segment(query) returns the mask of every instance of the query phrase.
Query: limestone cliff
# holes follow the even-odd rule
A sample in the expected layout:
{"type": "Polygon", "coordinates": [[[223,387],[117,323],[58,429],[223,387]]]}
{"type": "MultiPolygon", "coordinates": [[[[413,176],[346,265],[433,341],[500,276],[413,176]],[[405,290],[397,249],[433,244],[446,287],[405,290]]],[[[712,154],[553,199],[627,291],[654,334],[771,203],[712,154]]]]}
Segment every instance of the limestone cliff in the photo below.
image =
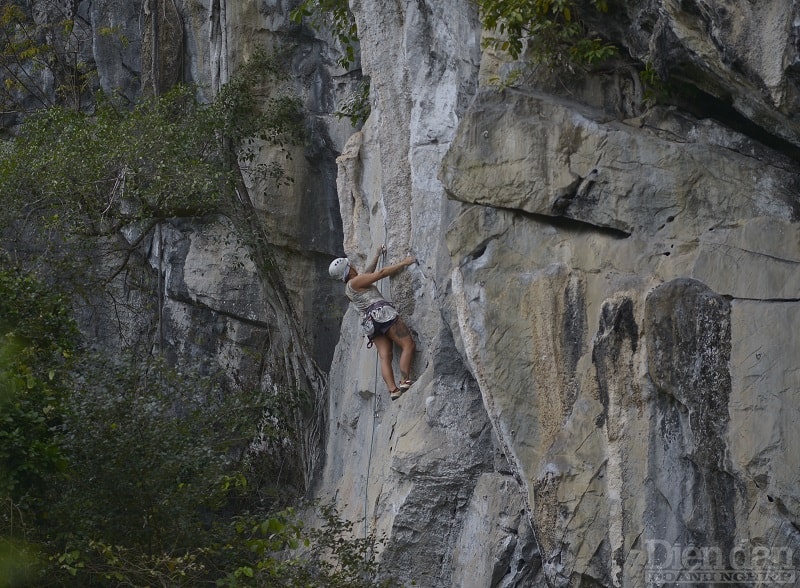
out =
{"type": "MultiPolygon", "coordinates": [[[[357,72],[345,72],[335,66],[336,52],[325,43],[289,22],[289,3],[231,2],[216,0],[27,0],[22,3],[37,22],[71,23],[68,51],[96,73],[95,88],[135,101],[144,94],[163,93],[179,82],[195,84],[202,98],[212,98],[237,68],[256,51],[291,47],[290,78],[282,90],[298,95],[306,108],[307,142],[291,147],[291,159],[281,162],[295,182],[278,192],[251,183],[242,199],[249,207],[255,229],[265,236],[263,250],[257,252],[229,218],[172,218],[160,223],[144,236],[136,226],[126,227],[123,237],[136,248],[130,258],[129,271],[118,273],[112,297],[95,299],[81,311],[82,326],[97,339],[112,347],[127,346],[159,350],[175,363],[222,368],[236,384],[267,388],[289,387],[307,392],[312,404],[324,403],[326,371],[331,362],[345,305],[324,272],[332,256],[342,253],[341,224],[335,185],[335,159],[352,130],[351,123],[332,114],[357,83],[357,72]]],[[[304,436],[304,463],[300,463],[306,487],[321,460],[324,414],[320,409],[304,436]]],[[[39,85],[55,100],[57,81],[43,75],[39,85]]],[[[275,157],[275,150],[263,149],[265,160],[275,157]]]]}
{"type": "MultiPolygon", "coordinates": [[[[731,568],[731,554],[798,554],[797,424],[800,383],[797,377],[798,182],[796,97],[796,7],[787,2],[616,2],[593,25],[641,63],[652,62],[671,83],[693,87],[695,100],[672,108],[646,108],[632,60],[615,71],[499,91],[482,83],[505,65],[480,50],[477,17],[472,2],[446,2],[352,2],[362,40],[363,66],[373,83],[373,115],[339,159],[338,183],[346,252],[359,261],[377,243],[388,242],[391,260],[413,250],[421,262],[386,286],[419,339],[416,387],[392,405],[374,371],[375,359],[356,334],[356,315],[348,311],[330,376],[330,428],[321,491],[391,537],[383,556],[387,569],[423,586],[644,586],[654,566],[682,568],[674,550],[724,555],[708,564],[731,568]]],[[[797,559],[787,558],[781,565],[796,569],[797,559]]]]}
{"type": "MultiPolygon", "coordinates": [[[[154,89],[179,77],[214,91],[252,50],[301,38],[293,69],[314,131],[309,145],[295,153],[297,183],[280,202],[263,201],[254,186],[251,195],[270,239],[277,268],[266,280],[249,262],[229,263],[239,248],[222,246],[227,226],[171,223],[144,257],[163,280],[164,336],[177,350],[204,340],[197,350],[270,382],[277,371],[326,396],[323,464],[314,477],[314,496],[331,500],[362,529],[387,533],[382,568],[405,583],[426,587],[644,586],[655,563],[678,569],[686,548],[705,554],[742,554],[790,554],[780,569],[800,569],[800,369],[800,239],[797,5],[785,0],[615,0],[589,24],[621,48],[616,68],[588,75],[542,78],[524,88],[497,90],[485,82],[509,64],[482,49],[477,7],[469,0],[350,0],[361,40],[361,67],[371,80],[371,116],[358,133],[331,115],[356,78],[335,66],[335,46],[287,23],[290,2],[203,0],[74,3],[95,29],[120,21],[134,40],[130,54],[107,54],[96,44],[101,85],[135,88],[137,74],[154,89]],[[365,347],[354,310],[344,308],[339,285],[326,281],[326,264],[343,250],[359,267],[381,242],[388,246],[387,264],[413,251],[420,262],[381,286],[414,331],[416,385],[393,404],[378,376],[375,351],[365,347]],[[672,106],[645,109],[637,70],[647,63],[673,84],[695,93],[672,106]],[[158,23],[182,31],[181,59],[166,51],[158,23]],[[270,350],[270,361],[255,367],[243,360],[251,348],[270,350]]],[[[686,568],[702,558],[690,551],[686,568]]]]}

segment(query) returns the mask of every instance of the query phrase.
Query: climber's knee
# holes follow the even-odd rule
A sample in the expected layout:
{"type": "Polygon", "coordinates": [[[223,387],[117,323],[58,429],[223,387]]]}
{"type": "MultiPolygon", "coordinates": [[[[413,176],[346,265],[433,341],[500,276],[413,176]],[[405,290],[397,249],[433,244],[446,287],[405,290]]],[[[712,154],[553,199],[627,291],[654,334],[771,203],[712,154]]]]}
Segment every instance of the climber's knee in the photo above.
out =
{"type": "Polygon", "coordinates": [[[381,360],[391,362],[393,358],[392,341],[388,338],[384,336],[374,337],[373,341],[377,349],[378,354],[381,360]]]}

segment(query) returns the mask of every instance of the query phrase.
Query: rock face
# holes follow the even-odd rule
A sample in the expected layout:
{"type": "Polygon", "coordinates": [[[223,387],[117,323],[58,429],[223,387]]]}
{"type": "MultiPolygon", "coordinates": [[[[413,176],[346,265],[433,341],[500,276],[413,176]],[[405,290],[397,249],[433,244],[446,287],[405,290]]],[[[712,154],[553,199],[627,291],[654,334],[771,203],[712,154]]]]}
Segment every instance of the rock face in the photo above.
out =
{"type": "Polygon", "coordinates": [[[383,556],[386,570],[424,586],[644,586],[657,573],[696,565],[730,570],[755,553],[775,557],[774,569],[797,568],[800,540],[795,457],[798,390],[794,317],[798,309],[798,167],[794,149],[800,142],[793,110],[796,9],[788,2],[755,8],[749,2],[619,2],[592,24],[674,81],[693,84],[702,98],[693,110],[642,107],[640,88],[623,74],[570,81],[570,95],[558,95],[553,84],[501,91],[481,86],[493,63],[479,49],[477,17],[470,2],[354,2],[366,73],[372,77],[373,115],[339,158],[339,192],[346,252],[360,264],[377,243],[388,242],[391,262],[412,249],[421,262],[385,285],[418,339],[417,385],[392,405],[374,371],[375,356],[362,347],[353,311],[348,311],[330,376],[331,400],[327,461],[319,491],[390,537],[383,556]],[[680,561],[685,552],[710,556],[680,561]]]}
{"type": "MultiPolygon", "coordinates": [[[[251,182],[243,199],[251,206],[252,226],[264,237],[264,250],[258,252],[224,213],[214,218],[166,218],[144,236],[136,225],[127,227],[122,237],[138,247],[131,257],[130,269],[117,276],[113,300],[96,300],[80,314],[86,329],[107,345],[157,349],[177,364],[223,369],[236,385],[277,389],[286,387],[306,392],[313,403],[325,402],[326,372],[332,359],[345,304],[324,271],[333,256],[342,254],[341,225],[335,182],[336,158],[353,128],[333,114],[339,102],[358,84],[357,72],[344,72],[335,65],[335,51],[289,22],[289,4],[284,2],[229,2],[217,0],[120,0],[78,1],[26,0],[23,7],[40,23],[61,23],[53,29],[61,31],[65,20],[72,24],[72,34],[55,40],[97,74],[94,88],[135,101],[143,95],[164,93],[178,83],[195,83],[201,98],[210,99],[252,53],[293,44],[290,61],[291,77],[284,89],[298,95],[307,109],[307,143],[291,147],[291,159],[283,166],[295,183],[278,191],[251,182]]],[[[321,462],[324,411],[320,408],[303,435],[300,468],[306,489],[321,462]]],[[[55,97],[57,81],[41,77],[45,93],[55,97]]],[[[264,149],[265,164],[277,150],[264,149]]]]}
{"type": "MultiPolygon", "coordinates": [[[[306,35],[292,65],[309,112],[310,144],[295,154],[297,183],[277,203],[251,191],[280,270],[264,276],[248,263],[230,263],[240,246],[222,247],[225,224],[170,224],[144,259],[163,279],[164,337],[176,350],[206,340],[201,352],[237,370],[249,349],[280,348],[272,364],[322,393],[329,364],[323,468],[314,471],[314,495],[333,502],[364,532],[386,533],[381,569],[405,583],[428,587],[636,586],[669,584],[681,568],[754,569],[772,557],[769,572],[800,570],[800,369],[800,239],[797,5],[783,0],[659,0],[610,2],[607,15],[586,10],[586,21],[629,55],[615,71],[544,79],[520,89],[490,89],[484,82],[505,65],[481,49],[478,10],[470,0],[350,0],[361,40],[362,68],[371,79],[372,114],[358,133],[330,115],[355,78],[335,68],[331,45],[306,35]],[[415,386],[392,404],[378,374],[375,351],[364,346],[354,309],[344,310],[341,285],[325,281],[327,263],[343,250],[358,267],[383,242],[388,246],[387,264],[413,252],[419,263],[379,285],[415,333],[415,386]],[[674,84],[695,89],[695,102],[645,109],[637,69],[647,63],[674,84]]],[[[188,0],[111,3],[79,3],[95,20],[116,13],[127,28],[137,17],[149,27],[139,37],[150,66],[124,54],[97,56],[101,84],[130,88],[125,68],[139,69],[152,86],[178,74],[214,92],[241,60],[258,47],[277,45],[299,32],[287,26],[287,2],[188,0]],[[156,63],[159,13],[171,27],[179,14],[186,59],[156,63]]]]}

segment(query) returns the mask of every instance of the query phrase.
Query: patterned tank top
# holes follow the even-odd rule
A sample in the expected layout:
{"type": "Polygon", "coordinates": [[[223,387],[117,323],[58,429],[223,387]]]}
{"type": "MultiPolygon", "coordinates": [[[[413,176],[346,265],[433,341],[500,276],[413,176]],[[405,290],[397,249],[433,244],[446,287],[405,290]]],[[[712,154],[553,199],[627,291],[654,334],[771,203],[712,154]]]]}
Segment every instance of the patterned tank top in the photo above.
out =
{"type": "Polygon", "coordinates": [[[370,285],[367,289],[360,291],[356,291],[348,282],[345,287],[345,293],[349,300],[353,303],[360,313],[365,313],[370,306],[376,302],[380,302],[385,300],[377,288],[374,284],[370,285]]]}

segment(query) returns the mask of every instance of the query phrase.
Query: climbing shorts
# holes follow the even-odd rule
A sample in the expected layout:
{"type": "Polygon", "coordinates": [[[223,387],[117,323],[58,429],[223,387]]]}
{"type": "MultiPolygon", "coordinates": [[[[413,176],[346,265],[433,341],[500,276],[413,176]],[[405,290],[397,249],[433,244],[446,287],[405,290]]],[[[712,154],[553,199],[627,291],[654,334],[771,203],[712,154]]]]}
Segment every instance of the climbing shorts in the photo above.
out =
{"type": "Polygon", "coordinates": [[[385,301],[380,301],[370,306],[365,313],[362,323],[362,330],[369,340],[368,348],[372,346],[372,341],[376,336],[385,335],[398,318],[398,313],[391,304],[385,301]]]}

